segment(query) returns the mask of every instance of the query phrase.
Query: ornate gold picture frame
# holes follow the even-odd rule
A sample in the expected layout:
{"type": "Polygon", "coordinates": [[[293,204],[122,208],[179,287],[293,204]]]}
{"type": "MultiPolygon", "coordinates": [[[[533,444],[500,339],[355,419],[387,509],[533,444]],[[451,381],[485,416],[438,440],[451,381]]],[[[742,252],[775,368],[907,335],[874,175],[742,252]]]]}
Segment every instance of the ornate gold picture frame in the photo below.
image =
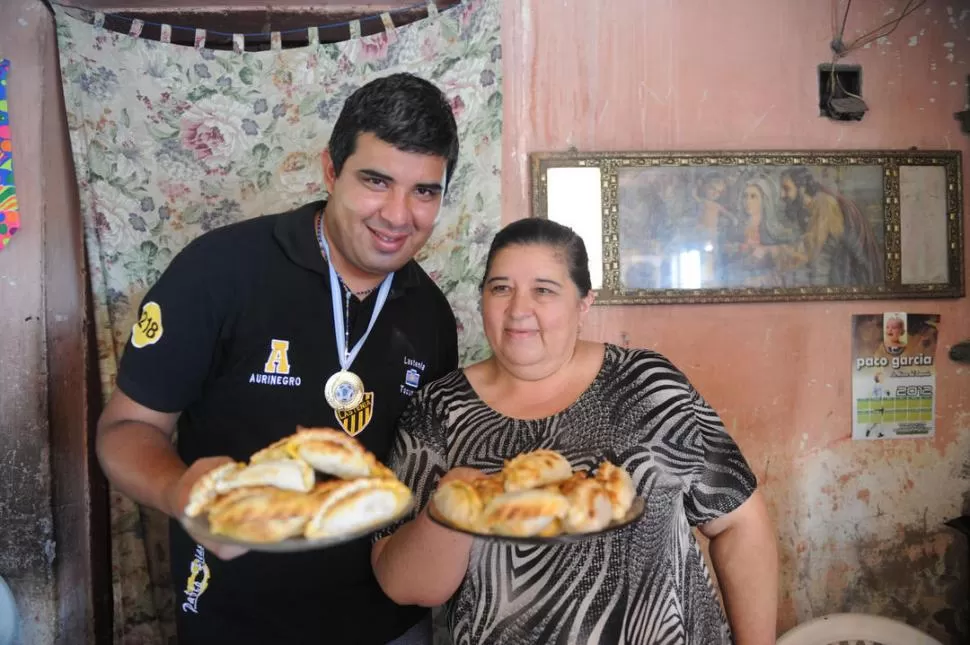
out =
{"type": "Polygon", "coordinates": [[[543,152],[531,154],[533,216],[548,218],[570,226],[582,236],[590,256],[591,271],[598,304],[640,304],[962,297],[964,293],[962,198],[962,163],[960,151],[856,151],[750,152],[543,152]]]}

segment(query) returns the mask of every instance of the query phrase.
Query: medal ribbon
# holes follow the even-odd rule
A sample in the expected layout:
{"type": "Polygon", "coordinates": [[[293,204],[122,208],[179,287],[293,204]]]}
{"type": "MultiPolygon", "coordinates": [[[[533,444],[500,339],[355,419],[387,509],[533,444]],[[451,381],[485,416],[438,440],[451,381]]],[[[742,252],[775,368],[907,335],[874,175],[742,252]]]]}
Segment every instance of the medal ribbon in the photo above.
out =
{"type": "Polygon", "coordinates": [[[343,339],[343,351],[341,351],[341,341],[337,340],[337,348],[338,360],[342,371],[347,371],[359,352],[372,329],[388,297],[394,274],[393,272],[387,275],[380,286],[371,319],[365,332],[352,349],[347,346],[344,317],[340,305],[340,296],[341,290],[339,278],[331,260],[329,246],[325,237],[323,217],[321,213],[317,230],[318,243],[323,251],[328,263],[332,300],[333,315],[336,338],[343,339]]]}

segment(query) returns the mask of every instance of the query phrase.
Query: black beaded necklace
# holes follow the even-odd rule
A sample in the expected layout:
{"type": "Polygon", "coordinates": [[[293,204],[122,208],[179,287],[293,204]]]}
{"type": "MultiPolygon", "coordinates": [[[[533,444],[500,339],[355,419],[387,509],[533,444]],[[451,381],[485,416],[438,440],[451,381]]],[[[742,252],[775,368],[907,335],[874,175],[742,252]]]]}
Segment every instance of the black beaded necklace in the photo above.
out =
{"type": "MultiPolygon", "coordinates": [[[[349,310],[351,295],[353,294],[361,301],[378,287],[373,287],[359,291],[353,291],[346,283],[340,274],[335,270],[336,275],[344,293],[344,316],[345,348],[350,348],[350,321],[349,310]]],[[[320,250],[325,260],[328,259],[325,252],[323,219],[322,215],[318,213],[316,217],[316,227],[317,239],[320,250]]]]}

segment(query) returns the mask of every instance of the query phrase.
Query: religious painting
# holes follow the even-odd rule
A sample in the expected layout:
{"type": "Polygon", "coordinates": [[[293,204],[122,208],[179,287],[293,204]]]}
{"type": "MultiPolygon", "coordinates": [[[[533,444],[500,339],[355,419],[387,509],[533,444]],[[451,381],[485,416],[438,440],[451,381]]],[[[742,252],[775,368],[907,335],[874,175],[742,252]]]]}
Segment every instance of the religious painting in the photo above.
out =
{"type": "Polygon", "coordinates": [[[595,283],[600,304],[929,297],[958,297],[963,295],[960,152],[859,151],[853,152],[756,153],[549,153],[533,155],[533,214],[566,223],[582,236],[595,266],[595,283]]]}

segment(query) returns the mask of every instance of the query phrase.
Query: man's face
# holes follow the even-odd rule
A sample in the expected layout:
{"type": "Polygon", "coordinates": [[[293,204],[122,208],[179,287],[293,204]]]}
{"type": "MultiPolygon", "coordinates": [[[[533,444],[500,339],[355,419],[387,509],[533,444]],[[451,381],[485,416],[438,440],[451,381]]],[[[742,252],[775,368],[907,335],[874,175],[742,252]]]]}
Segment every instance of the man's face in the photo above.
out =
{"type": "Polygon", "coordinates": [[[790,177],[784,176],[781,182],[781,194],[786,214],[790,219],[796,222],[803,227],[807,225],[809,218],[809,210],[805,201],[803,198],[804,190],[797,187],[790,177]]]}
{"type": "Polygon", "coordinates": [[[324,179],[330,195],[326,209],[325,224],[332,251],[339,255],[337,263],[343,271],[353,270],[360,274],[381,276],[401,268],[419,251],[431,234],[441,203],[447,162],[444,157],[412,152],[403,152],[369,132],[357,137],[354,153],[346,160],[338,177],[328,151],[323,152],[324,179]]]}
{"type": "Polygon", "coordinates": [[[786,204],[789,203],[794,203],[798,198],[798,190],[791,178],[786,176],[782,179],[781,186],[781,190],[782,198],[786,204]]]}

